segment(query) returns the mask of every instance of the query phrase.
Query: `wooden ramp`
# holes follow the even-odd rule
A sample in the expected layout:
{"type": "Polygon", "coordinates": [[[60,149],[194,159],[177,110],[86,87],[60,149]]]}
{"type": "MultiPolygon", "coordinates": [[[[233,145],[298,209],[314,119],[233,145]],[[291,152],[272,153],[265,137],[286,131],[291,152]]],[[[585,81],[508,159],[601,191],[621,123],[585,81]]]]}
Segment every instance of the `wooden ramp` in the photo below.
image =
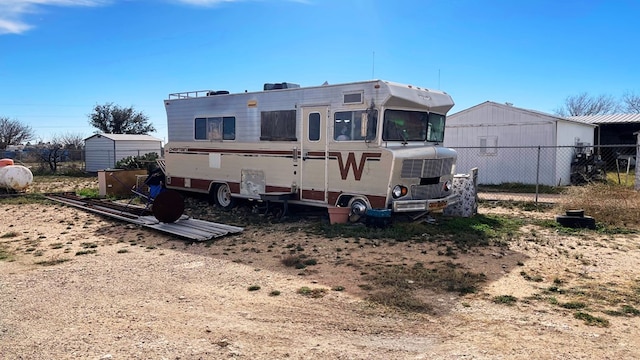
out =
{"type": "Polygon", "coordinates": [[[108,201],[93,199],[84,199],[70,193],[53,193],[44,195],[47,199],[62,203],[113,218],[182,237],[198,241],[205,241],[231,234],[242,232],[244,229],[240,227],[212,222],[196,219],[183,215],[176,221],[172,223],[162,223],[155,218],[149,209],[141,207],[116,203],[108,201]]]}

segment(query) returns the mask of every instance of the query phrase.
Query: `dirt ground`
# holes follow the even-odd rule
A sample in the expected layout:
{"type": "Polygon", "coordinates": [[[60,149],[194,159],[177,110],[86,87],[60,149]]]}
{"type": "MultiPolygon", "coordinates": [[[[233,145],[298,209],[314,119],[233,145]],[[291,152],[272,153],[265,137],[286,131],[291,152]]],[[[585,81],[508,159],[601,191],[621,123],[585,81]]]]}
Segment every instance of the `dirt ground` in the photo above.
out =
{"type": "MultiPolygon", "coordinates": [[[[640,296],[639,235],[602,235],[590,230],[567,234],[529,224],[505,247],[481,247],[465,253],[443,254],[444,244],[436,242],[401,242],[345,238],[326,238],[303,231],[310,221],[299,220],[270,224],[233,224],[246,227],[242,233],[205,243],[196,243],[124,223],[60,204],[11,204],[0,202],[0,325],[0,358],[7,359],[640,359],[640,317],[636,315],[640,296]],[[434,307],[428,314],[397,311],[368,301],[365,275],[374,264],[454,263],[473,272],[486,274],[487,280],[476,293],[423,292],[420,296],[434,307]],[[281,260],[296,251],[311,254],[318,264],[302,269],[284,266],[281,260]],[[325,296],[311,297],[298,293],[305,287],[325,296]]],[[[480,213],[499,213],[522,218],[536,216],[553,220],[554,212],[538,213],[481,206],[480,213]]]]}

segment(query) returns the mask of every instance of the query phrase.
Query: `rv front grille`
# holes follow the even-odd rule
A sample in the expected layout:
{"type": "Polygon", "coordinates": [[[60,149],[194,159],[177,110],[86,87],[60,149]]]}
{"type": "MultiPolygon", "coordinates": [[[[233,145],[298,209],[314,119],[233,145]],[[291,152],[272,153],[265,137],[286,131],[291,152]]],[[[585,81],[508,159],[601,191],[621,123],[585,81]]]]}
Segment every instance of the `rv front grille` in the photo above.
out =
{"type": "Polygon", "coordinates": [[[421,177],[423,163],[423,159],[405,159],[402,164],[401,178],[417,178],[421,177]]]}
{"type": "Polygon", "coordinates": [[[434,199],[441,198],[449,195],[449,193],[442,190],[442,184],[438,183],[439,184],[425,185],[411,185],[411,196],[413,200],[417,200],[434,199]]]}
{"type": "Polygon", "coordinates": [[[445,158],[441,159],[407,159],[403,160],[401,174],[401,178],[431,178],[451,174],[452,167],[454,162],[454,158],[445,158]]]}

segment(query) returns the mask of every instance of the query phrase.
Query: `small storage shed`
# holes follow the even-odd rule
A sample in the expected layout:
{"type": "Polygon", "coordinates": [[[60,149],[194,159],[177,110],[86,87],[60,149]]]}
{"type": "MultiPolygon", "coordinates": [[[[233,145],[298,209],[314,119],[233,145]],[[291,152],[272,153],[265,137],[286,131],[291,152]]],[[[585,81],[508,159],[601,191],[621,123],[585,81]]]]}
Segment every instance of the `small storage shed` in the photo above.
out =
{"type": "Polygon", "coordinates": [[[85,160],[87,172],[96,172],[101,170],[114,168],[117,161],[130,156],[141,156],[148,153],[157,153],[160,157],[162,153],[162,140],[148,135],[120,134],[96,134],[85,139],[85,160]]]}
{"type": "Polygon", "coordinates": [[[577,151],[594,144],[594,125],[568,119],[532,110],[515,107],[510,104],[501,104],[488,101],[451,115],[447,117],[444,145],[458,150],[456,173],[468,173],[473,168],[479,168],[478,184],[495,184],[512,183],[533,184],[537,183],[552,186],[570,184],[571,164],[577,151]],[[541,147],[538,155],[537,146],[541,147]]]}

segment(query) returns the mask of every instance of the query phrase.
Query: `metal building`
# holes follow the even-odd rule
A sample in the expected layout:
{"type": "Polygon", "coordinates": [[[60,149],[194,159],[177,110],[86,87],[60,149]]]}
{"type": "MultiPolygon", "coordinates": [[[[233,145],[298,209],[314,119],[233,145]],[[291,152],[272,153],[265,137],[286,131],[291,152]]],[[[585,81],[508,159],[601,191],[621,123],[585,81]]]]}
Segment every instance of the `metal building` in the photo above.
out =
{"type": "Polygon", "coordinates": [[[450,115],[447,119],[444,145],[458,150],[457,173],[468,173],[474,166],[479,169],[478,184],[499,184],[510,183],[535,184],[537,179],[539,184],[552,186],[557,185],[566,185],[570,183],[571,165],[577,151],[582,151],[594,144],[594,125],[568,119],[537,111],[515,107],[510,104],[502,104],[488,101],[450,115]]]}
{"type": "Polygon", "coordinates": [[[101,170],[114,168],[117,161],[130,156],[141,156],[148,153],[157,153],[160,157],[162,153],[162,142],[160,139],[147,135],[119,134],[96,134],[85,139],[85,153],[86,171],[91,172],[96,172],[101,170]]]}

